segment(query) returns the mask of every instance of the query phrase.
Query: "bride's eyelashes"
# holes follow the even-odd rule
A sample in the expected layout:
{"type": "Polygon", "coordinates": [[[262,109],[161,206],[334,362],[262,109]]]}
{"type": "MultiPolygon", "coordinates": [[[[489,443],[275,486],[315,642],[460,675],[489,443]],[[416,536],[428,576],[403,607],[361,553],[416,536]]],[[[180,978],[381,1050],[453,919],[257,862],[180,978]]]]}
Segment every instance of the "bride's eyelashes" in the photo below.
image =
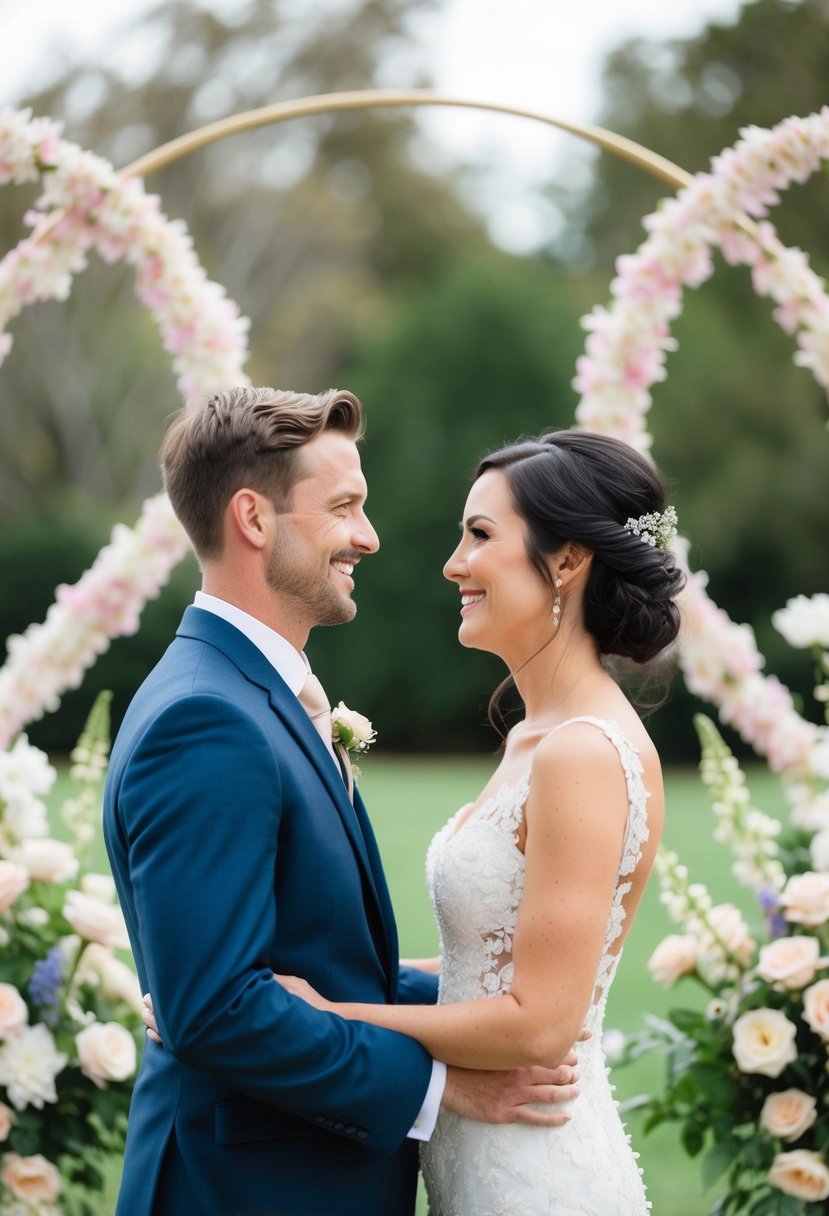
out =
{"type": "Polygon", "coordinates": [[[485,540],[489,539],[489,534],[481,528],[475,526],[469,527],[469,532],[473,538],[480,540],[485,540]]]}

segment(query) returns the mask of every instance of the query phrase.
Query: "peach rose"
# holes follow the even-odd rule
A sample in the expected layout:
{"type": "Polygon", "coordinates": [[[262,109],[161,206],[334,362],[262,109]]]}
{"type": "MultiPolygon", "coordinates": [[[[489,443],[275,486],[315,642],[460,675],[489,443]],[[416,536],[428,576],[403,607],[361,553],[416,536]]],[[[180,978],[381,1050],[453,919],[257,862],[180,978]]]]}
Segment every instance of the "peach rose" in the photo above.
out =
{"type": "Polygon", "coordinates": [[[797,1140],[816,1120],[816,1099],[800,1090],[793,1088],[785,1091],[769,1094],[764,1102],[760,1115],[760,1124],[774,1136],[789,1142],[797,1140]]]}
{"type": "Polygon", "coordinates": [[[791,876],[780,898],[786,919],[792,922],[813,926],[823,925],[829,918],[829,874],[812,872],[791,876]]]}
{"type": "Polygon", "coordinates": [[[7,1140],[14,1122],[14,1114],[10,1107],[0,1101],[0,1142],[7,1140]]]}
{"type": "Polygon", "coordinates": [[[42,883],[64,883],[74,878],[78,871],[79,863],[70,844],[49,838],[27,838],[21,842],[15,853],[16,860],[26,868],[31,878],[42,883]]]}
{"type": "Polygon", "coordinates": [[[769,1183],[786,1194],[810,1202],[817,1202],[829,1198],[829,1170],[819,1153],[801,1149],[779,1154],[774,1159],[768,1178],[769,1183]]]}
{"type": "Polygon", "coordinates": [[[779,939],[763,947],[760,952],[757,974],[767,982],[778,984],[789,990],[800,990],[813,980],[820,955],[820,944],[816,938],[805,936],[792,936],[779,939]]]}
{"type": "Polygon", "coordinates": [[[133,1036],[119,1023],[93,1023],[76,1035],[76,1043],[81,1071],[100,1088],[105,1088],[108,1081],[123,1081],[134,1074],[136,1066],[136,1045],[133,1036]]]}
{"type": "Polygon", "coordinates": [[[57,1198],[60,1190],[60,1179],[57,1169],[40,1154],[24,1158],[14,1152],[4,1156],[0,1177],[14,1196],[33,1205],[44,1202],[51,1203],[57,1198]]]}
{"type": "Polygon", "coordinates": [[[829,1041],[829,979],[823,979],[804,991],[803,996],[804,1010],[803,1017],[813,1031],[820,1035],[825,1041],[829,1041]]]}
{"type": "Polygon", "coordinates": [[[0,915],[4,914],[13,906],[19,895],[29,886],[29,879],[28,872],[21,866],[7,860],[0,860],[0,915]]]}
{"type": "Polygon", "coordinates": [[[28,1009],[18,989],[13,985],[6,983],[0,983],[0,1041],[24,1028],[28,1021],[28,1009]]]}
{"type": "Polygon", "coordinates": [[[122,912],[116,904],[106,904],[97,898],[75,890],[71,890],[67,892],[63,915],[81,937],[109,947],[129,949],[129,941],[122,912]]]}
{"type": "Polygon", "coordinates": [[[665,938],[657,947],[649,959],[647,966],[654,980],[667,987],[673,985],[680,978],[693,972],[697,963],[697,944],[694,936],[673,934],[665,938]]]}
{"type": "Polygon", "coordinates": [[[794,1041],[796,1033],[796,1026],[779,1011],[765,1008],[750,1011],[738,1018],[733,1027],[733,1052],[739,1068],[743,1073],[756,1073],[777,1078],[787,1065],[795,1060],[797,1053],[794,1041]]]}

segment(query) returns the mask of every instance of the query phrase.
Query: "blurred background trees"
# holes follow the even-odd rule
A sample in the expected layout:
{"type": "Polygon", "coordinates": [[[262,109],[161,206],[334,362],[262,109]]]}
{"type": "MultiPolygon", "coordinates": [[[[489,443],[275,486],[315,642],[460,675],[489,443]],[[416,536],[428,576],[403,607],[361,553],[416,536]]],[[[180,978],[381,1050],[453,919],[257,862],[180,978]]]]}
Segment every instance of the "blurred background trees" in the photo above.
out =
{"type": "MultiPolygon", "coordinates": [[[[569,382],[584,339],[577,318],[606,296],[614,259],[641,240],[640,219],[659,201],[660,186],[630,167],[574,144],[569,161],[551,166],[549,196],[567,220],[551,247],[520,258],[493,246],[462,169],[449,169],[406,111],[367,112],[304,120],[235,137],[177,163],[147,183],[191,228],[202,262],[252,319],[250,372],[254,383],[319,390],[338,383],[360,393],[370,414],[364,460],[382,552],[360,568],[357,620],[346,630],[317,631],[311,655],[330,691],[374,717],[386,749],[451,750],[492,746],[483,706],[501,671],[495,662],[457,646],[457,595],[439,573],[455,542],[469,472],[483,451],[519,434],[572,423],[576,399],[569,382]]],[[[709,570],[713,595],[736,619],[751,621],[774,671],[808,693],[809,666],[773,635],[768,615],[791,594],[826,589],[829,461],[825,396],[792,361],[792,345],[753,294],[745,272],[725,269],[690,299],[675,332],[681,344],[654,396],[655,456],[671,482],[694,564],[709,570]]],[[[160,486],[155,457],[166,419],[179,400],[151,321],[134,300],[128,271],[95,264],[79,278],[68,303],[31,307],[14,325],[15,350],[0,371],[0,577],[8,590],[0,607],[0,639],[42,617],[59,581],[75,581],[118,519],[133,522],[142,498],[160,486]]],[[[224,115],[291,97],[350,88],[430,84],[409,32],[412,19],[441,0],[360,0],[300,6],[287,0],[260,0],[220,13],[191,0],[164,0],[106,64],[68,63],[62,77],[21,103],[65,120],[67,136],[122,165],[181,132],[224,115]]],[[[623,45],[607,60],[603,122],[695,171],[748,124],[766,125],[822,105],[829,62],[829,0],[754,0],[733,26],[710,26],[693,41],[623,45]]],[[[143,674],[167,643],[198,579],[191,560],[147,613],[139,636],[117,642],[60,711],[31,729],[32,740],[53,749],[71,743],[96,687],[114,687],[116,718],[143,674]]],[[[785,240],[808,249],[819,273],[826,259],[823,181],[792,192],[774,217],[785,240]]],[[[666,757],[696,756],[687,695],[680,690],[653,723],[666,757]]],[[[0,195],[0,242],[5,249],[18,238],[25,190],[0,195]]]]}

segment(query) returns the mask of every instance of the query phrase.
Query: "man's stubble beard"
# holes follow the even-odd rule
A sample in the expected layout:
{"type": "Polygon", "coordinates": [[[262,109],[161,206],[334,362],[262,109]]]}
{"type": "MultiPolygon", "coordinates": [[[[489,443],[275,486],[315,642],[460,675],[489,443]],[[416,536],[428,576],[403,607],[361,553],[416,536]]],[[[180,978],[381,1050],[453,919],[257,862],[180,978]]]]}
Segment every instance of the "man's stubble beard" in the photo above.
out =
{"type": "Polygon", "coordinates": [[[280,527],[270,553],[266,574],[269,587],[287,599],[293,600],[302,616],[311,622],[312,626],[331,626],[346,623],[353,619],[356,613],[356,604],[348,597],[337,591],[330,580],[330,565],[328,577],[321,579],[311,572],[302,547],[297,545],[287,527],[280,527]]]}

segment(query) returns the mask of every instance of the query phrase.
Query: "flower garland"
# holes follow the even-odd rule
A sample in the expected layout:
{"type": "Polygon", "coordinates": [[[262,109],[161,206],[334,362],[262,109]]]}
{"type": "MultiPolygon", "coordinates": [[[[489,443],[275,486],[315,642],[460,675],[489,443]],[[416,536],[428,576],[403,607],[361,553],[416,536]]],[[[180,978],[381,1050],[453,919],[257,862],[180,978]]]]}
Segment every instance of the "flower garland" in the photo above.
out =
{"type": "MultiPolygon", "coordinates": [[[[581,395],[576,417],[582,426],[616,435],[644,451],[651,445],[644,421],[652,403],[650,386],[665,378],[665,354],[677,346],[669,327],[681,310],[683,287],[697,287],[713,273],[712,249],[718,245],[728,262],[749,265],[755,291],[776,301],[775,318],[799,343],[794,362],[808,368],[822,385],[829,389],[829,296],[801,250],[784,248],[770,223],[751,224],[746,217],[763,217],[791,182],[805,182],[829,156],[829,106],[806,118],[791,117],[769,130],[752,127],[742,131],[740,142],[713,160],[710,173],[697,175],[692,183],[643,221],[650,235],[634,255],[620,258],[611,288],[612,306],[595,308],[582,322],[589,333],[585,354],[578,361],[574,386],[581,395]]],[[[688,689],[718,706],[721,720],[732,725],[778,771],[794,780],[813,775],[816,751],[826,746],[824,732],[804,721],[795,709],[790,693],[776,678],[760,674],[764,662],[749,626],[736,624],[707,597],[705,573],[691,574],[681,600],[685,622],[680,644],[680,658],[688,689]]],[[[791,791],[792,798],[802,796],[804,788],[799,782],[791,791]]]]}
{"type": "MultiPolygon", "coordinates": [[[[165,349],[172,355],[182,397],[228,384],[249,383],[243,372],[248,324],[220,285],[209,281],[193,250],[192,240],[183,222],[166,219],[156,196],[146,195],[139,179],[122,179],[108,162],[60,138],[60,126],[48,119],[33,119],[29,111],[0,111],[0,184],[43,180],[44,191],[27,220],[35,230],[0,261],[0,364],[13,345],[7,324],[30,302],[68,297],[73,276],[85,267],[87,252],[94,247],[108,263],[123,259],[136,267],[136,293],[157,319],[165,349]]],[[[0,672],[0,747],[6,746],[22,727],[56,707],[63,692],[79,685],[84,673],[114,637],[136,632],[144,602],[157,594],[187,550],[188,541],[164,494],[147,500],[135,529],[119,525],[89,571],[73,587],[61,587],[44,623],[32,625],[21,636],[10,639],[8,660],[0,672]]]]}

